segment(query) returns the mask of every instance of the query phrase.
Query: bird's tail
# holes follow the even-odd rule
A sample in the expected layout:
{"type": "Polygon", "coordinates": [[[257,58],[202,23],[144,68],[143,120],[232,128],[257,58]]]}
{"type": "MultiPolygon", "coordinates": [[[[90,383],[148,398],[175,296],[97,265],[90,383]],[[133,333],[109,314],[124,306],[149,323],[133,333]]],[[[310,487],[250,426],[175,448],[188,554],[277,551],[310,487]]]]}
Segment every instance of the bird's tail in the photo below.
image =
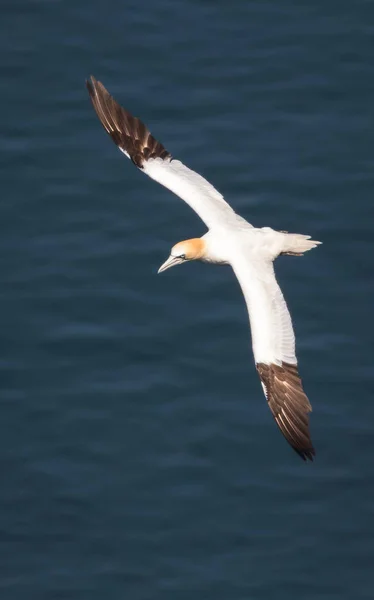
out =
{"type": "Polygon", "coordinates": [[[300,256],[305,252],[310,250],[316,247],[323,242],[311,240],[311,236],[300,234],[295,234],[284,232],[284,236],[284,241],[283,248],[281,254],[300,256]]]}

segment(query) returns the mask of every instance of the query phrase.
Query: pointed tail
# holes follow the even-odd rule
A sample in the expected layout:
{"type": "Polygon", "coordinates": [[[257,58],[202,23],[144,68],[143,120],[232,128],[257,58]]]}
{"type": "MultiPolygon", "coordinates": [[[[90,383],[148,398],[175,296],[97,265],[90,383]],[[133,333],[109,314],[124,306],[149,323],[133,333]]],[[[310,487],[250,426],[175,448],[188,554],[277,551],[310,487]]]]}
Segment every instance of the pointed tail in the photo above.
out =
{"type": "Polygon", "coordinates": [[[301,256],[305,252],[310,250],[316,247],[322,243],[322,242],[310,239],[311,236],[300,234],[296,234],[284,233],[284,243],[283,248],[281,254],[301,256]]]}

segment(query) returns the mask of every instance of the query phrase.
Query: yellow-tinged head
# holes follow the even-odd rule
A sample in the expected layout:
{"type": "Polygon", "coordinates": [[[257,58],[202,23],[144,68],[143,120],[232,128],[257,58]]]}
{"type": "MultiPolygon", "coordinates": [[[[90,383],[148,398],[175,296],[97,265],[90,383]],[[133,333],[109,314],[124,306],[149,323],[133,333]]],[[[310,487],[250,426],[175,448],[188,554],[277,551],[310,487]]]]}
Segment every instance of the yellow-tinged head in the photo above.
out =
{"type": "Polygon", "coordinates": [[[201,238],[195,238],[187,240],[178,243],[172,248],[170,256],[165,263],[163,263],[158,271],[160,273],[173,266],[189,261],[202,259],[204,256],[206,248],[206,242],[201,238]]]}

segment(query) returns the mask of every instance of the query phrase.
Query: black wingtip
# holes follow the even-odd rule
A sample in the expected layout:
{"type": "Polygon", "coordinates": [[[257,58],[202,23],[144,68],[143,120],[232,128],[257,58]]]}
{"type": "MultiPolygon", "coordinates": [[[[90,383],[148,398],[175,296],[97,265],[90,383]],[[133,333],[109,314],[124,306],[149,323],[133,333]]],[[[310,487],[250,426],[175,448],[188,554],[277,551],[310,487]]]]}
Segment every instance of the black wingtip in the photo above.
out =
{"type": "Polygon", "coordinates": [[[87,80],[86,78],[86,87],[91,97],[95,94],[95,86],[96,80],[91,74],[90,76],[87,80]]]}
{"type": "Polygon", "coordinates": [[[301,450],[294,447],[293,448],[304,462],[307,462],[307,460],[313,462],[316,454],[315,450],[313,447],[306,450],[301,450]]]}

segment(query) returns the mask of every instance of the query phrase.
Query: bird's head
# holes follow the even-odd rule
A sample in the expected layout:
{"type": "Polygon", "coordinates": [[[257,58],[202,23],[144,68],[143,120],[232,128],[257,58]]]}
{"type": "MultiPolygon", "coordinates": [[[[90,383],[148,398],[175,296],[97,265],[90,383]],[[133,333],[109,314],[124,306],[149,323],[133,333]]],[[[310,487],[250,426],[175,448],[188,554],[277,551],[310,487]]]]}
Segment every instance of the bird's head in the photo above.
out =
{"type": "Polygon", "coordinates": [[[204,255],[206,243],[202,238],[194,238],[188,240],[182,241],[173,246],[169,257],[161,266],[157,272],[160,273],[173,266],[189,261],[202,259],[204,255]]]}

